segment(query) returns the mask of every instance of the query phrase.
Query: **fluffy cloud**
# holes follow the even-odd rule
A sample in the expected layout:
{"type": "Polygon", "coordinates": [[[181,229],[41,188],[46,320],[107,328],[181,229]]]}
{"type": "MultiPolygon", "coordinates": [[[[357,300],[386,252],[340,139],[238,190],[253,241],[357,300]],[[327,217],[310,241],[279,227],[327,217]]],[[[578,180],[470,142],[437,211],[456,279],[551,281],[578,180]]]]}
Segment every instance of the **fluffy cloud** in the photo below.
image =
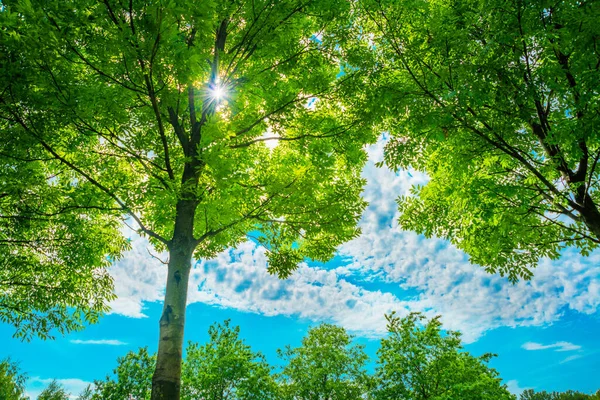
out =
{"type": "MultiPolygon", "coordinates": [[[[370,160],[363,174],[368,182],[364,195],[370,204],[360,223],[362,235],[339,248],[339,256],[347,262],[341,266],[314,267],[303,264],[291,278],[281,281],[267,273],[265,251],[251,241],[222,253],[215,260],[199,262],[190,277],[189,303],[199,302],[269,315],[293,315],[317,321],[331,321],[364,335],[379,335],[385,328],[383,314],[396,309],[402,314],[408,311],[421,311],[431,316],[441,313],[445,327],[463,332],[465,341],[473,341],[486,331],[502,326],[528,326],[548,324],[558,319],[566,309],[587,313],[594,313],[600,304],[600,251],[585,259],[572,250],[566,251],[560,261],[542,260],[536,270],[534,279],[513,285],[500,276],[487,274],[482,268],[470,264],[464,254],[445,241],[437,239],[427,239],[412,232],[404,232],[397,225],[396,196],[408,193],[412,185],[426,183],[428,177],[415,171],[393,172],[373,165],[382,158],[383,142],[369,148],[370,160]],[[370,288],[379,286],[381,290],[366,290],[367,283],[370,288]]],[[[166,267],[148,253],[149,244],[143,239],[133,235],[132,250],[111,269],[119,298],[112,304],[113,312],[133,317],[143,317],[143,301],[162,301],[166,273],[166,267]]]]}
{"type": "Polygon", "coordinates": [[[287,280],[280,280],[266,272],[266,261],[265,249],[251,242],[247,242],[237,248],[221,254],[214,261],[200,262],[190,278],[190,302],[200,302],[269,315],[292,315],[316,321],[330,321],[365,335],[384,332],[385,327],[384,314],[394,310],[404,311],[408,309],[406,302],[400,300],[393,294],[380,291],[370,291],[340,278],[335,271],[312,267],[304,264],[287,280]]]}

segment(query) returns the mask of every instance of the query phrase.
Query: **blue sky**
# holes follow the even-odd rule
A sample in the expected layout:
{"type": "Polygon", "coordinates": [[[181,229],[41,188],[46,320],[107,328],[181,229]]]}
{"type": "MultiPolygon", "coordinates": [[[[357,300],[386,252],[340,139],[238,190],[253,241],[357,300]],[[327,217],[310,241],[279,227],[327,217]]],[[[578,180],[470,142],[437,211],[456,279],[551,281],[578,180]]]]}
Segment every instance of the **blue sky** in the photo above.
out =
{"type": "MultiPolygon", "coordinates": [[[[499,354],[491,363],[515,393],[527,388],[542,390],[578,390],[590,392],[600,389],[600,340],[600,251],[585,259],[572,250],[567,250],[559,261],[541,260],[533,280],[513,285],[500,276],[487,274],[480,267],[469,264],[465,255],[443,240],[431,239],[400,230],[397,225],[396,196],[408,193],[411,185],[426,183],[426,176],[414,171],[393,172],[373,165],[382,158],[383,141],[369,148],[370,160],[363,174],[368,181],[364,196],[370,203],[360,223],[363,235],[339,248],[337,258],[326,264],[303,264],[289,280],[281,281],[267,273],[264,250],[251,241],[223,253],[214,260],[199,262],[191,275],[186,340],[205,342],[209,324],[229,318],[241,328],[241,334],[254,349],[262,351],[273,364],[279,364],[275,350],[288,344],[297,345],[310,326],[322,321],[336,323],[351,331],[374,359],[379,339],[385,332],[384,313],[395,310],[400,314],[419,310],[430,316],[441,314],[445,328],[462,331],[467,350],[477,355],[487,352],[499,354]]],[[[132,240],[133,248],[111,268],[118,299],[112,303],[112,313],[84,331],[49,341],[34,340],[28,344],[12,339],[13,327],[0,324],[0,358],[11,355],[29,375],[28,390],[33,397],[53,379],[58,379],[75,395],[94,379],[101,379],[115,367],[117,357],[141,346],[155,350],[166,268],[148,254],[149,243],[134,234],[126,233],[132,240]]]]}

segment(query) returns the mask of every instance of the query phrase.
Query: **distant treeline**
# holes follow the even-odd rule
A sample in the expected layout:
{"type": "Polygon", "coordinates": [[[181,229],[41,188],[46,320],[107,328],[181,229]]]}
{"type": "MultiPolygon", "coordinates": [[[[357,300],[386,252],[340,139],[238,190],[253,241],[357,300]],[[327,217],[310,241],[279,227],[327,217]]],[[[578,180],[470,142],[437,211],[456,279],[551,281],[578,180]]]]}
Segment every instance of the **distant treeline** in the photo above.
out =
{"type": "MultiPolygon", "coordinates": [[[[496,370],[487,366],[494,354],[486,354],[476,357],[463,350],[459,332],[443,331],[439,318],[427,319],[422,314],[412,313],[402,319],[394,314],[386,316],[388,335],[381,340],[373,373],[367,371],[368,358],[362,345],[353,343],[353,337],[341,327],[329,324],[322,324],[310,329],[298,348],[287,347],[277,351],[285,365],[277,369],[269,365],[262,354],[254,351],[240,337],[239,327],[231,325],[229,320],[209,327],[210,340],[205,345],[189,342],[182,368],[181,399],[192,400],[356,400],[360,399],[375,400],[516,400],[516,396],[510,393],[496,370]]],[[[156,363],[156,356],[148,352],[146,347],[118,359],[118,365],[112,375],[89,386],[78,396],[79,400],[133,400],[150,399],[152,376],[156,363]]],[[[16,363],[8,359],[0,362],[0,400],[28,400],[25,391],[26,377],[19,369],[16,363]]],[[[577,392],[551,393],[525,390],[519,400],[571,400],[600,399],[600,390],[594,396],[577,392]]],[[[38,396],[37,400],[67,400],[72,398],[61,384],[55,380],[38,396]]]]}

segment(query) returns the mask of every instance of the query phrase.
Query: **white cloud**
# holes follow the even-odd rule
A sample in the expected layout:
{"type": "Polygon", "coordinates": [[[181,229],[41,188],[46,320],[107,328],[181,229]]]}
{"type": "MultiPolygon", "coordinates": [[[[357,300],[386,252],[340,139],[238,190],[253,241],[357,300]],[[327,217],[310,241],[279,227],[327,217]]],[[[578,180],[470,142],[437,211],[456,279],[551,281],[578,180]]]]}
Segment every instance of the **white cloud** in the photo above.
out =
{"type": "Polygon", "coordinates": [[[85,340],[75,339],[70,341],[70,342],[74,344],[93,345],[111,345],[116,346],[125,345],[128,344],[119,340],[108,339],[96,340],[85,340]]]}
{"type": "Polygon", "coordinates": [[[81,392],[89,385],[94,383],[75,378],[57,379],[47,378],[33,377],[28,380],[27,385],[26,396],[32,399],[37,398],[42,391],[53,381],[55,380],[65,388],[66,392],[70,393],[70,398],[76,399],[81,392]]]}
{"type": "MultiPolygon", "coordinates": [[[[339,254],[348,263],[333,270],[302,265],[288,280],[281,281],[267,273],[264,250],[250,241],[222,253],[213,261],[201,261],[190,277],[189,303],[199,302],[269,315],[294,315],[316,321],[331,321],[365,335],[381,335],[385,326],[383,314],[393,309],[401,311],[421,311],[431,316],[441,313],[445,328],[462,331],[466,342],[473,341],[488,330],[503,326],[536,326],[547,325],[560,318],[567,309],[585,313],[594,313],[600,304],[600,251],[587,258],[580,257],[575,250],[567,250],[559,261],[542,260],[536,270],[533,280],[512,285],[504,278],[486,273],[482,268],[470,264],[465,255],[447,242],[439,239],[427,239],[412,232],[404,232],[397,225],[397,196],[408,193],[411,185],[427,183],[427,176],[414,171],[392,172],[384,168],[375,168],[374,163],[382,158],[383,142],[369,148],[371,160],[363,173],[368,182],[364,195],[370,203],[360,223],[362,233],[360,237],[340,247],[339,254]],[[374,288],[380,281],[387,290],[366,290],[361,284],[367,282],[374,288]]],[[[112,303],[113,312],[133,317],[143,317],[143,301],[162,301],[167,268],[148,254],[148,242],[133,235],[132,250],[111,268],[119,298],[112,303]]]]}
{"type": "Polygon", "coordinates": [[[539,343],[533,342],[528,342],[524,343],[521,347],[526,350],[534,351],[539,350],[554,349],[554,351],[562,352],[565,351],[572,351],[581,349],[581,346],[573,344],[569,342],[560,341],[560,342],[553,343],[548,345],[543,345],[539,343]]]}

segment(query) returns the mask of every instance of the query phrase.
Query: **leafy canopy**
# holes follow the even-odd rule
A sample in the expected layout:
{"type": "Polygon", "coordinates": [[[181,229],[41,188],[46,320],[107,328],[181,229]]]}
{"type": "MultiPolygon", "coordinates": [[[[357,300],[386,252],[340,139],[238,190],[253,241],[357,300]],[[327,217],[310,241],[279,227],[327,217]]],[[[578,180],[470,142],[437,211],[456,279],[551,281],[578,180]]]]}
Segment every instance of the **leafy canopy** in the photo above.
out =
{"type": "Polygon", "coordinates": [[[58,163],[79,181],[89,183],[98,191],[99,202],[135,216],[141,232],[147,234],[161,250],[173,235],[178,200],[195,200],[193,236],[198,242],[195,257],[206,258],[245,239],[247,231],[262,230],[259,240],[271,249],[272,270],[285,276],[303,255],[322,260],[331,255],[338,243],[356,235],[355,221],[365,205],[359,196],[363,182],[358,173],[365,159],[361,125],[352,113],[341,113],[341,104],[326,98],[343,81],[335,78],[340,69],[336,51],[327,38],[310,39],[348,5],[340,1],[305,3],[298,13],[299,2],[213,2],[191,3],[187,1],[153,2],[133,1],[132,12],[109,2],[77,0],[77,7],[66,7],[62,1],[26,2],[6,2],[6,35],[12,38],[13,53],[19,63],[20,80],[5,82],[13,97],[2,96],[3,133],[38,143],[54,163],[58,163]],[[273,150],[265,145],[270,139],[279,143],[273,150]],[[215,34],[222,30],[221,43],[215,43],[215,34]],[[223,93],[222,99],[215,96],[216,87],[223,93]],[[314,107],[306,106],[314,98],[314,107]]]}
{"type": "Polygon", "coordinates": [[[385,163],[393,169],[413,167],[427,173],[430,179],[426,185],[414,188],[412,194],[398,199],[401,226],[427,235],[446,238],[491,272],[498,271],[513,280],[530,277],[532,268],[541,257],[557,258],[562,247],[576,245],[585,256],[600,243],[599,180],[600,139],[598,46],[600,9],[594,1],[564,2],[508,0],[364,0],[359,2],[358,41],[353,50],[355,64],[370,74],[369,94],[366,101],[367,112],[381,116],[380,129],[392,134],[385,151],[385,163]]]}

